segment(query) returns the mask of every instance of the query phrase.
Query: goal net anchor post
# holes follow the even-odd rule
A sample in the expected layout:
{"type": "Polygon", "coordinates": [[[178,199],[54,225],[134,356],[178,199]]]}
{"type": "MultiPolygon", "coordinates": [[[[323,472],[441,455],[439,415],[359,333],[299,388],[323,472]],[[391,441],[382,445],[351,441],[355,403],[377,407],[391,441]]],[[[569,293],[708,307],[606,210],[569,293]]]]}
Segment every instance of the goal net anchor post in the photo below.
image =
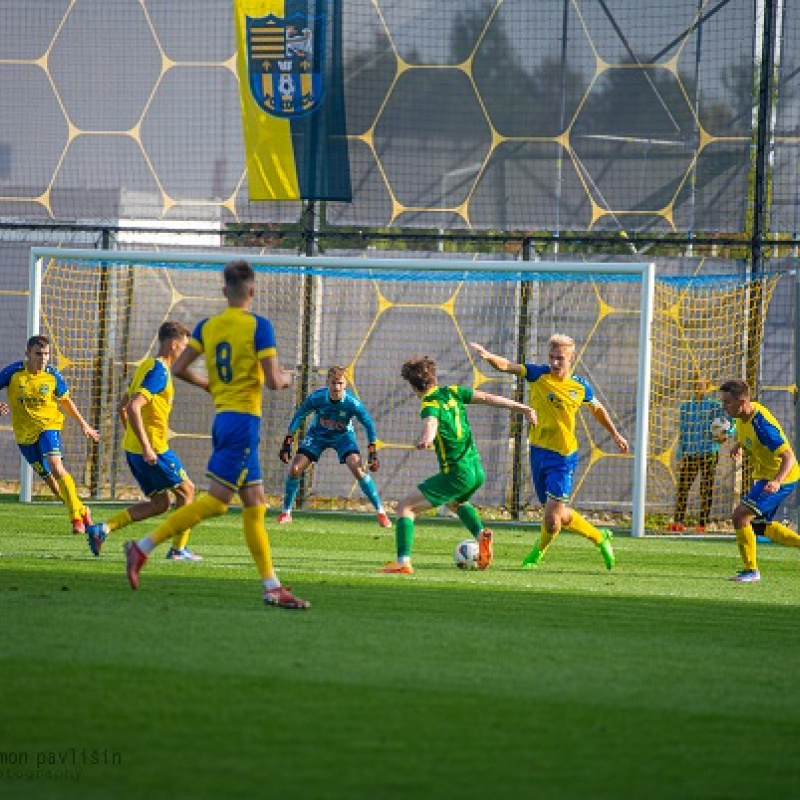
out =
{"type": "Polygon", "coordinates": [[[655,263],[643,264],[640,318],[638,373],[637,386],[634,463],[631,533],[633,537],[642,537],[645,533],[645,520],[647,477],[647,462],[649,447],[649,429],[652,350],[652,328],[654,312],[655,282],[655,263]]]}
{"type": "MultiPolygon", "coordinates": [[[[26,340],[39,333],[39,328],[41,316],[41,293],[44,255],[40,255],[37,248],[32,248],[29,261],[29,288],[27,310],[27,329],[26,340]]],[[[19,498],[21,502],[30,503],[32,499],[33,470],[24,457],[20,455],[20,489],[19,498]]]]}

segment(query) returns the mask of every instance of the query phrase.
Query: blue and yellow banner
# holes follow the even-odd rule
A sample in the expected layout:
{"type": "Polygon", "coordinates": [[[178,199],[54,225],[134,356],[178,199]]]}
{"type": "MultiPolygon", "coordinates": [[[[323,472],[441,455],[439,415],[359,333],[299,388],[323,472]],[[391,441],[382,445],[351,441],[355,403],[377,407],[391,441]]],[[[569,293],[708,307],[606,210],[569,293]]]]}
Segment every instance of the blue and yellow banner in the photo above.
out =
{"type": "Polygon", "coordinates": [[[342,57],[342,0],[234,0],[238,52],[237,63],[241,98],[250,200],[316,199],[348,201],[352,198],[346,130],[342,57]]]}

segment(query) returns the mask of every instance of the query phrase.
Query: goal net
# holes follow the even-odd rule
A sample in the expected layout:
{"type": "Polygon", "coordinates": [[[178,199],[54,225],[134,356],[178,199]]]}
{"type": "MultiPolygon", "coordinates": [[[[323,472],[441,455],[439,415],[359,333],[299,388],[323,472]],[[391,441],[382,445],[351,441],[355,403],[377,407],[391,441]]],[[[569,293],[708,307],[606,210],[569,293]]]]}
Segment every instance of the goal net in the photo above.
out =
{"type": "MultiPolygon", "coordinates": [[[[605,522],[621,524],[639,534],[660,514],[668,514],[674,498],[678,406],[691,392],[691,377],[701,370],[713,385],[729,377],[743,375],[754,352],[773,284],[732,281],[723,284],[654,280],[654,265],[521,262],[480,262],[248,256],[258,275],[254,311],[270,318],[275,327],[280,361],[296,373],[293,388],[266,394],[261,455],[270,505],[280,502],[287,470],[277,457],[290,418],[303,396],[324,385],[328,367],[340,364],[377,425],[381,466],[375,481],[388,508],[436,469],[435,456],[412,448],[420,428],[419,401],[399,375],[403,361],[424,354],[436,358],[440,384],[456,384],[523,399],[523,382],[492,370],[467,345],[474,340],[516,362],[547,363],[547,340],[555,331],[569,334],[578,343],[575,373],[588,381],[632,447],[628,455],[619,454],[609,434],[585,411],[579,417],[580,460],[574,488],[574,504],[605,522]],[[731,337],[731,325],[750,335],[731,337]]],[[[116,406],[139,361],[155,351],[157,328],[166,319],[181,321],[189,327],[225,307],[220,270],[240,253],[188,254],[50,250],[32,249],[29,333],[43,333],[51,338],[54,366],[63,374],[79,410],[102,434],[98,445],[85,441],[69,419],[64,428],[65,462],[85,496],[128,501],[139,494],[125,463],[116,406]]],[[[519,417],[497,409],[474,405],[468,412],[488,480],[475,499],[488,518],[539,519],[541,510],[530,483],[525,435],[519,417]]],[[[213,409],[209,396],[178,381],[169,441],[197,486],[204,487],[213,409]]],[[[306,509],[369,509],[349,471],[328,451],[307,476],[300,501],[306,509]]],[[[31,497],[31,473],[23,468],[21,497],[31,497]]],[[[356,422],[358,439],[365,453],[367,440],[356,422]]]]}

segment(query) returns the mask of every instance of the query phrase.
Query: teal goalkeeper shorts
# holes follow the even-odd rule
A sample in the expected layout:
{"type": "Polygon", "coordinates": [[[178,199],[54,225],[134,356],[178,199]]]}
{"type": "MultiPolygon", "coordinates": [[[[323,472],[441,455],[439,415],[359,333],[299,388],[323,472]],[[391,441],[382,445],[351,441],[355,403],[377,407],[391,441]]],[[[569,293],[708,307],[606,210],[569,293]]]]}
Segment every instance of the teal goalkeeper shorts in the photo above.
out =
{"type": "Polygon", "coordinates": [[[434,508],[454,502],[461,503],[468,501],[485,482],[485,475],[480,460],[476,458],[471,458],[465,463],[459,463],[448,473],[440,472],[419,484],[418,488],[423,495],[434,508]]]}

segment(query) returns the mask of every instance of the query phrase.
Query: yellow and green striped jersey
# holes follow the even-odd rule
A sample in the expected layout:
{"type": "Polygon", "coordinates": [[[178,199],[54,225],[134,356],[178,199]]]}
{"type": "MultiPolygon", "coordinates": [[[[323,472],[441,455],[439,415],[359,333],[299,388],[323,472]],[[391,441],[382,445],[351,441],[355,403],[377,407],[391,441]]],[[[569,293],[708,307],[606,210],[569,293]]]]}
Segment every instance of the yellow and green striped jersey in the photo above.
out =
{"type": "Polygon", "coordinates": [[[424,419],[428,417],[437,417],[438,427],[434,444],[437,457],[441,471],[447,473],[458,463],[478,456],[464,406],[472,401],[473,393],[471,389],[458,386],[439,387],[430,390],[422,399],[420,415],[424,419]]]}

